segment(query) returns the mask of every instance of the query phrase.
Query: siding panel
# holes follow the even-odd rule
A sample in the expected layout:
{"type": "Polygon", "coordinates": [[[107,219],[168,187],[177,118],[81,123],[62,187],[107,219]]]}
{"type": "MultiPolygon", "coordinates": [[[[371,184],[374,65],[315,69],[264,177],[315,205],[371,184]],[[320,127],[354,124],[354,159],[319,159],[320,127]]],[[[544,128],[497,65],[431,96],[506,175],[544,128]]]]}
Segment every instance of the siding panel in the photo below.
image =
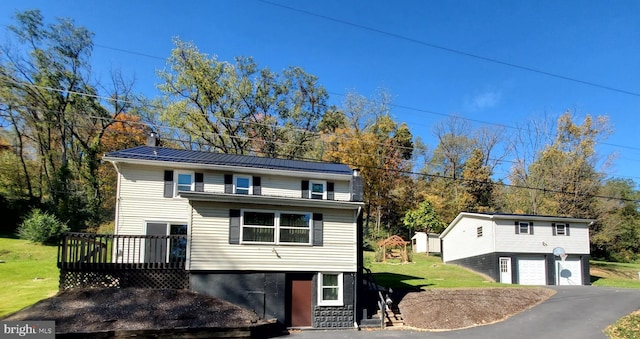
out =
{"type": "MultiPolygon", "coordinates": [[[[356,268],[356,238],[355,215],[354,211],[336,211],[322,210],[305,212],[315,212],[323,214],[324,233],[323,246],[298,245],[262,245],[244,244],[238,245],[228,244],[229,216],[229,207],[218,203],[193,202],[194,209],[192,222],[190,270],[218,270],[317,271],[355,272],[356,268]]],[[[259,208],[255,206],[235,206],[234,208],[259,208]]],[[[279,209],[261,205],[260,209],[279,209]]]]}

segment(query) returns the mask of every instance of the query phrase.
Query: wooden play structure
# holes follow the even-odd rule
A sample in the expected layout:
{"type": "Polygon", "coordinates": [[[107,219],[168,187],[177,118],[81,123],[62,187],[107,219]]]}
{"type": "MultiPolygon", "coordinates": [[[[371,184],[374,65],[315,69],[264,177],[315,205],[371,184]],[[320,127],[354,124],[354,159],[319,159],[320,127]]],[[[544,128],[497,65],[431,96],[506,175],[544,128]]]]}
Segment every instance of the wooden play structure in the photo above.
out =
{"type": "Polygon", "coordinates": [[[394,235],[378,242],[378,246],[382,249],[384,255],[382,257],[382,262],[385,263],[387,258],[392,259],[402,259],[403,264],[404,263],[408,262],[407,251],[407,245],[411,242],[403,240],[400,236],[394,235]],[[390,252],[387,256],[387,248],[391,248],[390,252]]]}

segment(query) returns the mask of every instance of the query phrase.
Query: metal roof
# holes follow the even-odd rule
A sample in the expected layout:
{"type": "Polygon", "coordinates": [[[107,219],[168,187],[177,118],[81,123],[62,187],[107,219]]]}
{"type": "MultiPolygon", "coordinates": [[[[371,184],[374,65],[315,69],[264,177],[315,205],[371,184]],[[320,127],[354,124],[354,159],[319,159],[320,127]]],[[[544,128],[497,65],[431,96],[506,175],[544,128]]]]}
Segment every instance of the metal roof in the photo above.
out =
{"type": "Polygon", "coordinates": [[[208,152],[147,146],[141,146],[112,152],[105,155],[105,160],[113,161],[122,160],[133,160],[158,161],[202,165],[227,166],[293,171],[352,175],[352,171],[350,167],[344,164],[282,159],[208,152]]]}

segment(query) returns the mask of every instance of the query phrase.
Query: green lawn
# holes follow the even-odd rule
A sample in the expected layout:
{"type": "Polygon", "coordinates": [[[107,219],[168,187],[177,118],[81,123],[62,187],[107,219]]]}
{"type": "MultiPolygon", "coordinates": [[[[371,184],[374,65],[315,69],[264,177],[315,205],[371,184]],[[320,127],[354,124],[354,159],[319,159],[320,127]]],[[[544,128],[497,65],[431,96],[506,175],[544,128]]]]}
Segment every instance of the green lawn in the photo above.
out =
{"type": "Polygon", "coordinates": [[[640,280],[638,280],[638,275],[640,271],[640,264],[604,262],[600,261],[590,261],[591,271],[591,281],[593,286],[604,286],[630,288],[640,288],[640,280]]]}
{"type": "Polygon", "coordinates": [[[464,287],[513,286],[492,282],[489,278],[458,266],[443,264],[439,256],[428,256],[423,253],[413,253],[413,262],[407,263],[402,263],[397,260],[387,260],[387,263],[379,263],[374,261],[374,252],[365,252],[365,266],[371,270],[377,283],[385,287],[398,288],[416,288],[414,287],[438,288],[464,287]]]}
{"type": "Polygon", "coordinates": [[[56,266],[57,254],[57,247],[34,244],[24,240],[0,238],[0,275],[0,301],[0,318],[32,304],[57,292],[59,272],[56,266]]]}

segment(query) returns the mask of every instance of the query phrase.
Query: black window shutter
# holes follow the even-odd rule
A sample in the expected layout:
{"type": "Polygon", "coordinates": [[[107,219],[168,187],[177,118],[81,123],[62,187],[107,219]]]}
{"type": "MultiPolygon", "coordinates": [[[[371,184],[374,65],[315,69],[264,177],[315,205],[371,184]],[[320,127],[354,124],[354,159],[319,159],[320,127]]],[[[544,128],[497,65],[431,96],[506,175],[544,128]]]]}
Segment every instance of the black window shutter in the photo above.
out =
{"type": "Polygon", "coordinates": [[[253,191],[253,195],[261,195],[261,177],[257,176],[254,176],[252,179],[253,191]]]}
{"type": "Polygon", "coordinates": [[[224,193],[233,193],[233,175],[229,174],[225,174],[224,177],[224,193]]]}
{"type": "Polygon", "coordinates": [[[565,235],[568,236],[570,235],[570,228],[568,223],[566,224],[565,225],[565,235]]]}
{"type": "Polygon", "coordinates": [[[556,224],[554,223],[552,223],[552,235],[555,236],[557,235],[556,228],[556,224]]]}
{"type": "Polygon", "coordinates": [[[534,226],[533,222],[529,222],[529,234],[532,235],[534,234],[534,226]]]}
{"type": "Polygon", "coordinates": [[[195,187],[195,191],[199,192],[203,192],[204,190],[204,186],[203,173],[198,173],[196,172],[194,177],[195,187]]]}
{"type": "Polygon", "coordinates": [[[327,200],[334,200],[335,198],[334,187],[334,183],[332,182],[327,182],[327,200]]]}
{"type": "Polygon", "coordinates": [[[520,232],[519,222],[517,221],[515,221],[515,234],[519,234],[520,232]]]}
{"type": "Polygon", "coordinates": [[[229,215],[229,244],[240,244],[240,228],[241,230],[240,221],[240,210],[235,209],[231,209],[229,215]]]}
{"type": "Polygon", "coordinates": [[[174,193],[173,192],[173,171],[171,170],[165,170],[164,173],[164,197],[168,198],[173,197],[174,193]]]}
{"type": "Polygon", "coordinates": [[[309,181],[307,180],[303,180],[301,183],[301,197],[304,198],[309,198],[309,181]]]}
{"type": "Polygon", "coordinates": [[[322,246],[323,244],[323,215],[319,213],[313,213],[313,241],[312,245],[315,246],[322,246]]]}

